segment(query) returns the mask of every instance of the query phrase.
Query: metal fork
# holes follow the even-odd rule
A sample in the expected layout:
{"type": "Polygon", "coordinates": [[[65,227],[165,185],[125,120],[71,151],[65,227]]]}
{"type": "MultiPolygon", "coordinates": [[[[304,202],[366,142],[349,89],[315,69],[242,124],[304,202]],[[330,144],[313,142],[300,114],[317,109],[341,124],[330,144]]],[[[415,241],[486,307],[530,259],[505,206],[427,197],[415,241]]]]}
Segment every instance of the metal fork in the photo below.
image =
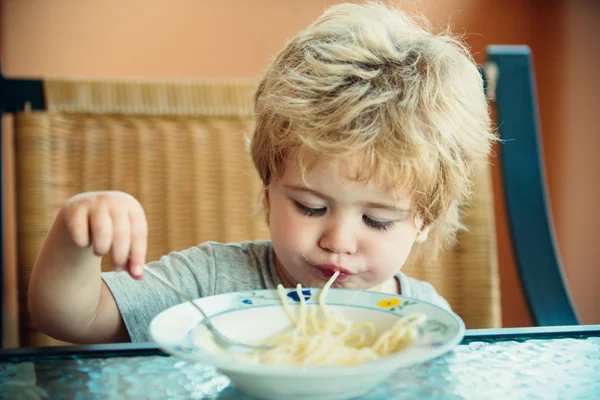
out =
{"type": "Polygon", "coordinates": [[[185,301],[191,304],[194,308],[200,312],[203,317],[203,321],[206,326],[213,334],[217,343],[222,347],[226,348],[235,346],[244,348],[250,350],[259,350],[272,349],[274,346],[262,345],[255,345],[236,341],[229,338],[219,331],[212,323],[208,315],[203,311],[201,307],[197,304],[188,296],[184,294],[168,281],[150,268],[144,267],[145,271],[168,287],[185,301]]]}

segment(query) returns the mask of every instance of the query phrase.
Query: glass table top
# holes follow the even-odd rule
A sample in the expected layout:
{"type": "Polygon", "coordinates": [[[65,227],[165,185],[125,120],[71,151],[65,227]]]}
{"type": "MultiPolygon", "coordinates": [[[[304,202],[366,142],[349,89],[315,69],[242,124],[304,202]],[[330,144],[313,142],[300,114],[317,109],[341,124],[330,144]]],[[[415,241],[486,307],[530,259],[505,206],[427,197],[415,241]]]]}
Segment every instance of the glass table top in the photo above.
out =
{"type": "MultiPolygon", "coordinates": [[[[496,333],[466,335],[464,342],[448,354],[428,363],[397,370],[393,376],[361,399],[589,399],[600,398],[600,334],[580,335],[561,335],[533,337],[517,333],[506,336],[506,330],[496,330],[496,333]]],[[[165,356],[156,349],[138,353],[126,351],[126,347],[84,355],[77,355],[76,347],[61,354],[48,352],[43,355],[13,355],[4,353],[0,367],[0,398],[16,399],[252,399],[231,385],[229,379],[210,366],[192,363],[165,356]]]]}

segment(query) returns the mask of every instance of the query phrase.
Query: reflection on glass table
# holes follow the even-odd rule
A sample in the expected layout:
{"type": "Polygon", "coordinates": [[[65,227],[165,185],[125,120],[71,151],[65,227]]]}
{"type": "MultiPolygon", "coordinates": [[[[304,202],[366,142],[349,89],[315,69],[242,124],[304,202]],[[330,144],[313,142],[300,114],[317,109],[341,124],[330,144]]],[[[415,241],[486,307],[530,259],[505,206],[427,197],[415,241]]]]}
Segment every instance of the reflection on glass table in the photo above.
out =
{"type": "MultiPolygon", "coordinates": [[[[579,399],[600,398],[600,326],[573,326],[565,327],[481,330],[469,330],[462,343],[450,353],[429,363],[397,370],[390,379],[362,398],[367,399],[546,399],[550,398],[579,399]]],[[[92,399],[99,398],[122,399],[138,398],[151,399],[251,399],[237,390],[226,377],[210,366],[192,363],[166,356],[152,344],[123,344],[30,349],[3,350],[0,354],[0,399],[92,399]]]]}

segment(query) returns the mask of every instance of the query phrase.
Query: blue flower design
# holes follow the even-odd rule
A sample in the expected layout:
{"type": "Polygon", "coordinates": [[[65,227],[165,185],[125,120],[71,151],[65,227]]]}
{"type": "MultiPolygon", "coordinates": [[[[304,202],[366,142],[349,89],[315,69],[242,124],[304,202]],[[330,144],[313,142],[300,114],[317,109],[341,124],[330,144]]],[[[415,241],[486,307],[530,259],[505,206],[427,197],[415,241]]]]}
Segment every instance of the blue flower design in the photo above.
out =
{"type": "Polygon", "coordinates": [[[252,300],[248,299],[244,299],[243,301],[242,299],[242,303],[246,304],[251,305],[253,304],[252,300]]]}
{"type": "MultiPolygon", "coordinates": [[[[297,302],[300,302],[300,299],[298,294],[295,290],[288,293],[287,296],[297,302]]],[[[310,299],[311,295],[310,289],[305,289],[301,291],[305,300],[306,300],[310,299]]]]}

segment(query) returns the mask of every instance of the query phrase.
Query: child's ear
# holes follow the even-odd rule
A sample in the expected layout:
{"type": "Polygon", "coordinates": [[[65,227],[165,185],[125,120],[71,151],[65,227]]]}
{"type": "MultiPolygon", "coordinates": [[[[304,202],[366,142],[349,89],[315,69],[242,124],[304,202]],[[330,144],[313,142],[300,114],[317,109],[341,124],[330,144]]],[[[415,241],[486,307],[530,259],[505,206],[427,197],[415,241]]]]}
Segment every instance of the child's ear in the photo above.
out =
{"type": "Polygon", "coordinates": [[[262,203],[265,210],[269,209],[269,189],[265,187],[262,198],[262,203]]]}
{"type": "Polygon", "coordinates": [[[415,242],[419,244],[423,243],[427,240],[431,227],[431,225],[429,225],[423,229],[419,232],[418,232],[415,242]]]}

